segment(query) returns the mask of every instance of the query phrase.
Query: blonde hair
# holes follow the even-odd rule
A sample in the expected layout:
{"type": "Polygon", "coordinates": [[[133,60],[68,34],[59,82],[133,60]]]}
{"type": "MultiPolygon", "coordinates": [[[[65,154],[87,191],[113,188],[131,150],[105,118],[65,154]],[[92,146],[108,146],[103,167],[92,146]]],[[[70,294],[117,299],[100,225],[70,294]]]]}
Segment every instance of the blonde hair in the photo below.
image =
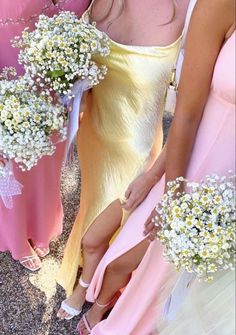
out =
{"type": "MultiPolygon", "coordinates": [[[[119,2],[119,9],[117,14],[115,18],[112,20],[108,22],[108,26],[107,29],[109,29],[110,25],[117,19],[121,16],[123,11],[125,7],[125,0],[111,0],[111,4],[110,7],[105,15],[100,18],[96,19],[97,22],[101,22],[107,19],[109,16],[111,12],[114,5],[115,1],[119,2]]],[[[174,19],[176,15],[176,1],[174,0],[172,0],[173,6],[173,14],[170,20],[160,25],[166,25],[172,22],[174,19]]],[[[93,13],[94,5],[95,1],[93,1],[90,12],[90,16],[91,20],[94,20],[93,13]]]]}

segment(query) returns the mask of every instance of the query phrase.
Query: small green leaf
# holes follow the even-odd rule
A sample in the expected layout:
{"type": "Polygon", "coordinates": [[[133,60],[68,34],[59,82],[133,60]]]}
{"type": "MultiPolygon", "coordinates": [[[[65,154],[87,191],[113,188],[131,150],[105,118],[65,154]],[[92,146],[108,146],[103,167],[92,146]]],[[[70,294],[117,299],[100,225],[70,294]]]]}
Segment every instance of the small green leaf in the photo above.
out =
{"type": "Polygon", "coordinates": [[[63,76],[65,74],[63,70],[54,70],[53,71],[49,71],[48,70],[47,75],[52,78],[57,78],[63,76]]]}

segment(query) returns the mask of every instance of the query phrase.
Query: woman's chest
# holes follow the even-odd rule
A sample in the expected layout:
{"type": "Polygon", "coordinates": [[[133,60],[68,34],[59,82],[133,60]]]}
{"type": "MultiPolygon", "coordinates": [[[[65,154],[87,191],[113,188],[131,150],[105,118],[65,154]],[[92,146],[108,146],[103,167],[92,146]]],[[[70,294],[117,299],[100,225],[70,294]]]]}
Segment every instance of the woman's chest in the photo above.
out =
{"type": "Polygon", "coordinates": [[[113,6],[111,1],[109,6],[102,5],[105,0],[101,0],[94,3],[92,14],[93,20],[97,22],[98,29],[105,32],[114,40],[120,43],[128,45],[140,45],[145,46],[166,45],[173,41],[173,25],[172,19],[174,15],[174,6],[172,0],[164,0],[156,1],[150,0],[144,1],[136,0],[113,1],[113,6]],[[97,6],[100,2],[100,7],[97,6]],[[170,24],[165,24],[170,22],[170,24]]]}

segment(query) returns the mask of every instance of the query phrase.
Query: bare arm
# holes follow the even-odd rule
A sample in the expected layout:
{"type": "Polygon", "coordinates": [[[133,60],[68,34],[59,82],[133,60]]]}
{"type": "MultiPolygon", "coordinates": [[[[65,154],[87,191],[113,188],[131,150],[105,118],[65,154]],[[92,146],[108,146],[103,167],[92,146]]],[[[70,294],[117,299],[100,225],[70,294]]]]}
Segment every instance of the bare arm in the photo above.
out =
{"type": "MultiPolygon", "coordinates": [[[[185,176],[188,164],[194,144],[198,128],[209,93],[215,64],[220,51],[225,40],[232,32],[234,28],[234,0],[198,0],[195,10],[192,17],[186,44],[185,58],[180,82],[176,108],[174,117],[168,139],[166,157],[166,182],[173,180],[180,176],[185,176]]],[[[155,239],[157,230],[152,219],[157,215],[154,209],[145,224],[144,233],[151,240],[155,239]]]]}
{"type": "Polygon", "coordinates": [[[169,135],[167,146],[166,165],[166,182],[173,180],[180,176],[185,176],[188,164],[194,144],[197,131],[209,93],[215,64],[220,51],[228,33],[234,23],[234,0],[198,0],[197,4],[192,17],[186,43],[185,56],[182,73],[180,81],[179,90],[176,109],[174,118],[169,135]]]}

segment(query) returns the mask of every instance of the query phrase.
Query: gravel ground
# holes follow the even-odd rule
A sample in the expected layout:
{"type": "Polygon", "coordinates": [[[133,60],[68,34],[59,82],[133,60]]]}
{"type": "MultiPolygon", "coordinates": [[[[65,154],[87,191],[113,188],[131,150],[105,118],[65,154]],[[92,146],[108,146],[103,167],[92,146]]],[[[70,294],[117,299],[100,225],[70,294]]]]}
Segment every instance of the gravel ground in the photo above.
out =
{"type": "MultiPolygon", "coordinates": [[[[64,169],[62,176],[62,196],[65,213],[64,227],[64,231],[62,236],[51,243],[51,253],[43,262],[43,268],[38,272],[34,274],[30,273],[17,263],[13,261],[8,253],[0,253],[0,335],[79,335],[75,330],[78,319],[67,321],[59,321],[56,317],[56,312],[60,306],[60,302],[65,298],[65,294],[62,288],[55,283],[55,276],[62,258],[64,246],[78,210],[79,202],[80,177],[78,160],[77,160],[68,168],[64,169]]],[[[170,117],[168,114],[164,120],[165,135],[170,123],[170,117]]]]}

